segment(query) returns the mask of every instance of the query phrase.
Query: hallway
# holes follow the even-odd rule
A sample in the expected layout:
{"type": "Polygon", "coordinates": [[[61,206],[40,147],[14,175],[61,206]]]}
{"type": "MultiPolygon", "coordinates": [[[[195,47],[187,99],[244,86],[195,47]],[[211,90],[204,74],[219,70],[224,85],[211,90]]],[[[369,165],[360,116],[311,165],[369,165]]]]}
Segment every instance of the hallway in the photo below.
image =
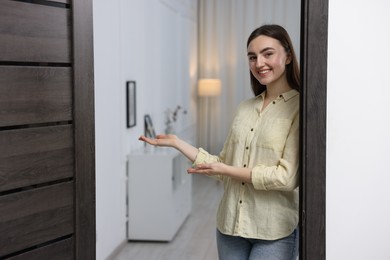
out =
{"type": "Polygon", "coordinates": [[[179,260],[183,259],[194,260],[214,260],[218,259],[215,239],[216,224],[215,224],[217,208],[223,191],[223,184],[204,176],[193,175],[193,203],[191,213],[177,234],[173,241],[168,243],[164,242],[129,242],[114,256],[109,260],[128,260],[132,259],[143,260],[179,260]]]}

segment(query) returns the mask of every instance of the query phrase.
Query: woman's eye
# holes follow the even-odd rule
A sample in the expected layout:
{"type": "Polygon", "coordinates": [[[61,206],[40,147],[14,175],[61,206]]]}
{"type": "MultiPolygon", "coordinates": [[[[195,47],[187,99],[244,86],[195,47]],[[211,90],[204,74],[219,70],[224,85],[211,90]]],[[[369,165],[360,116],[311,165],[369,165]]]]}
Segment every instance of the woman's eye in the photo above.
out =
{"type": "Polygon", "coordinates": [[[266,52],[264,56],[268,58],[274,54],[272,52],[268,52],[267,54],[266,52]]]}
{"type": "Polygon", "coordinates": [[[257,58],[254,56],[249,56],[248,59],[249,57],[249,61],[256,61],[257,58]]]}

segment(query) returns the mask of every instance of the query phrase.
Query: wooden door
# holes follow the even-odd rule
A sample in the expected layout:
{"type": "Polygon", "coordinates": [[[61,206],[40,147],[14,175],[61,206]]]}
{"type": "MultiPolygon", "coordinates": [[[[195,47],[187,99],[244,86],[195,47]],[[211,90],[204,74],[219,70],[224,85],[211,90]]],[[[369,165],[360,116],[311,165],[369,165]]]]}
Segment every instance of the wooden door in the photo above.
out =
{"type": "Polygon", "coordinates": [[[93,68],[92,29],[92,0],[54,0],[50,1],[38,0],[10,1],[2,0],[0,4],[0,259],[95,259],[95,178],[94,125],[93,68]]]}

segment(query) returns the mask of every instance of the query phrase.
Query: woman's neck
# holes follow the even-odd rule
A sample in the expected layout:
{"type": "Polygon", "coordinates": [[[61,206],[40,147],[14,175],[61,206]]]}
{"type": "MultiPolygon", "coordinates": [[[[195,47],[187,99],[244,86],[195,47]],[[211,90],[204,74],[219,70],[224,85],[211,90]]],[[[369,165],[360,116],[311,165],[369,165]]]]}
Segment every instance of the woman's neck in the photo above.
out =
{"type": "Polygon", "coordinates": [[[289,85],[287,81],[286,75],[285,74],[277,80],[268,85],[266,85],[266,88],[263,102],[260,111],[263,111],[272,101],[277,99],[280,95],[292,89],[289,85]]]}
{"type": "Polygon", "coordinates": [[[286,78],[282,78],[276,82],[271,83],[271,84],[266,86],[265,99],[270,100],[270,101],[274,100],[280,95],[292,89],[289,85],[286,78]]]}

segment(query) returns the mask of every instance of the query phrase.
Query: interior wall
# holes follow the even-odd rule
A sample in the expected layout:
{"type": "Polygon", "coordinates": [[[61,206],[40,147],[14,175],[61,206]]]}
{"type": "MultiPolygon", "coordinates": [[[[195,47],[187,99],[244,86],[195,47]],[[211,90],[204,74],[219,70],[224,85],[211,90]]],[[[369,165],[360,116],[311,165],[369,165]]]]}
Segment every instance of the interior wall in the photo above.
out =
{"type": "Polygon", "coordinates": [[[196,114],[197,45],[197,0],[181,0],[94,0],[95,101],[96,143],[96,189],[97,259],[105,259],[126,240],[126,167],[127,155],[133,150],[141,148],[143,144],[136,139],[144,132],[143,116],[148,113],[151,117],[157,134],[165,130],[165,111],[169,109],[173,110],[179,105],[183,107],[182,111],[187,110],[187,114],[180,113],[175,125],[177,133],[195,124],[196,114]],[[126,104],[125,87],[128,80],[136,80],[137,110],[136,127],[126,128],[126,104]]]}
{"type": "Polygon", "coordinates": [[[389,82],[390,38],[388,33],[390,2],[385,0],[374,0],[369,2],[362,0],[329,0],[328,63],[327,143],[326,224],[326,251],[327,259],[390,259],[390,251],[388,247],[390,228],[390,209],[389,205],[390,191],[388,183],[390,182],[390,171],[388,166],[390,139],[390,103],[388,99],[390,93],[389,82]]]}
{"type": "Polygon", "coordinates": [[[103,259],[123,241],[125,233],[125,213],[124,208],[125,202],[124,175],[125,171],[122,161],[121,142],[121,129],[123,125],[122,120],[123,114],[121,110],[123,105],[121,93],[122,86],[121,75],[120,28],[120,1],[94,1],[94,46],[95,78],[95,113],[96,157],[96,243],[96,253],[97,259],[103,259]]]}

